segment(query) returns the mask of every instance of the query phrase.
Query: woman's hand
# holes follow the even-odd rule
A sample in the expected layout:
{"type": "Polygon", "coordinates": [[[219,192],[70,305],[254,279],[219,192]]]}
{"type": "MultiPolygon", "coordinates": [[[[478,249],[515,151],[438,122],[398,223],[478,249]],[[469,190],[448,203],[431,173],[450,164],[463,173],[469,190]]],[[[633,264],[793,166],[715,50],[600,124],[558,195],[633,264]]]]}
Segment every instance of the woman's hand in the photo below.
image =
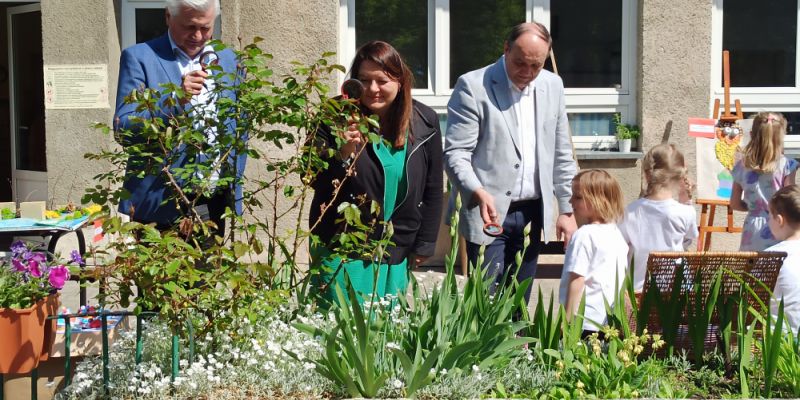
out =
{"type": "Polygon", "coordinates": [[[415,254],[411,254],[410,258],[412,262],[412,268],[414,268],[418,267],[430,257],[428,256],[424,256],[415,254]]]}
{"type": "Polygon", "coordinates": [[[341,159],[346,160],[352,157],[354,153],[358,150],[363,143],[363,137],[358,127],[359,125],[357,121],[352,119],[347,122],[349,122],[348,129],[342,132],[340,136],[345,140],[345,144],[339,149],[341,159]]]}

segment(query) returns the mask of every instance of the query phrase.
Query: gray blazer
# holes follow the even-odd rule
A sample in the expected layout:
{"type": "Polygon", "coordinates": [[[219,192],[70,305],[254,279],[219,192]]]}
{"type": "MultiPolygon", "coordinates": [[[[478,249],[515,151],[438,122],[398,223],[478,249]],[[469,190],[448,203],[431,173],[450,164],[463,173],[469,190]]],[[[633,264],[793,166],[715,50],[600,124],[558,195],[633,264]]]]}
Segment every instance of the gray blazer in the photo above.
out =
{"type": "MultiPolygon", "coordinates": [[[[478,204],[470,204],[474,191],[482,186],[493,196],[499,220],[504,221],[511,199],[510,195],[519,169],[521,139],[512,105],[509,84],[502,57],[495,64],[464,74],[459,78],[448,104],[448,116],[443,157],[445,169],[454,189],[451,199],[452,205],[456,192],[460,192],[463,205],[460,216],[460,232],[468,241],[478,244],[489,244],[495,239],[483,233],[483,222],[478,204]]],[[[554,200],[557,204],[559,213],[570,213],[571,181],[577,170],[567,120],[563,83],[560,77],[543,69],[534,81],[535,91],[536,156],[543,207],[545,242],[554,240],[555,223],[554,200]]]]}

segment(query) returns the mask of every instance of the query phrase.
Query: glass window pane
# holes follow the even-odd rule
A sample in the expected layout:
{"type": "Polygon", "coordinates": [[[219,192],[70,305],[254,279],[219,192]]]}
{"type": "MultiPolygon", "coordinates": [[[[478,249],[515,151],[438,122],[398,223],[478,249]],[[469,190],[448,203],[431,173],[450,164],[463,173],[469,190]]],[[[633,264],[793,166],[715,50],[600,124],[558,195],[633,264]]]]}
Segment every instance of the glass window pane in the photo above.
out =
{"type": "Polygon", "coordinates": [[[404,1],[388,0],[356,0],[355,5],[356,48],[371,40],[382,40],[388,42],[397,49],[413,73],[415,81],[414,88],[428,88],[428,80],[427,39],[428,35],[427,20],[427,0],[408,0],[404,1]]]}
{"type": "Polygon", "coordinates": [[[137,8],[135,11],[135,17],[136,43],[141,43],[153,39],[162,35],[168,30],[165,22],[165,13],[164,8],[153,9],[151,8],[137,8]]]}
{"type": "Polygon", "coordinates": [[[498,0],[494,1],[478,0],[460,0],[456,2],[451,0],[450,17],[450,87],[454,87],[458,78],[465,73],[493,63],[503,54],[503,43],[509,31],[514,25],[525,22],[525,0],[498,0]]]}
{"type": "Polygon", "coordinates": [[[603,1],[589,0],[551,0],[551,34],[553,38],[553,49],[559,73],[566,87],[575,88],[600,88],[619,87],[621,83],[622,45],[622,0],[603,1]]]}
{"type": "Polygon", "coordinates": [[[570,128],[573,136],[615,136],[614,113],[569,113],[568,116],[570,128]]]}
{"type": "Polygon", "coordinates": [[[725,0],[723,11],[723,50],[730,50],[730,63],[731,87],[795,87],[796,44],[797,26],[797,1],[779,1],[725,0]]]}
{"type": "Polygon", "coordinates": [[[800,112],[781,112],[786,117],[787,121],[787,135],[796,135],[800,136],[800,112]]]}

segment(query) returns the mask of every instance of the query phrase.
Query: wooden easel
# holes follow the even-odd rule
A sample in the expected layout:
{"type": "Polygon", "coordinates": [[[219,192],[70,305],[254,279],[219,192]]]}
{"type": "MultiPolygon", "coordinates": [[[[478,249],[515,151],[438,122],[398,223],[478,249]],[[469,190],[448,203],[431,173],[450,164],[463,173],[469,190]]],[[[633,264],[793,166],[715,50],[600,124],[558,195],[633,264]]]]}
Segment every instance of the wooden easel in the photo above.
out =
{"type": "MultiPolygon", "coordinates": [[[[734,226],[733,221],[733,210],[730,206],[729,200],[705,199],[697,199],[696,203],[701,206],[701,212],[697,245],[697,251],[709,251],[711,243],[711,233],[717,232],[732,233],[742,232],[742,228],[734,226]],[[723,226],[715,226],[714,222],[717,206],[726,206],[727,224],[723,226]]],[[[733,123],[737,120],[744,118],[739,98],[735,100],[735,114],[731,114],[730,89],[730,77],[729,52],[724,49],[723,54],[724,105],[724,111],[722,115],[719,114],[720,108],[720,100],[716,98],[714,103],[713,118],[718,120],[718,125],[721,123],[733,123]]]]}

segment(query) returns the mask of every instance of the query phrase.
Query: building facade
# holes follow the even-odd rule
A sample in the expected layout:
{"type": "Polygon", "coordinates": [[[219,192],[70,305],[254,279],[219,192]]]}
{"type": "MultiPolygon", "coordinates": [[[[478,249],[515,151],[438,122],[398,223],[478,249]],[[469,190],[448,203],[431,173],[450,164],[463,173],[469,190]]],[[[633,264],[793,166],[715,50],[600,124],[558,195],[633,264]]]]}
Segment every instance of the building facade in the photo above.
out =
{"type": "MultiPolygon", "coordinates": [[[[695,144],[687,135],[689,117],[710,117],[714,100],[722,97],[722,49],[731,50],[732,97],[741,100],[745,113],[764,110],[784,111],[791,123],[786,145],[788,154],[800,149],[800,65],[798,58],[798,0],[760,3],[747,0],[518,0],[305,0],[222,0],[217,38],[238,48],[261,36],[261,48],[273,54],[276,73],[288,71],[290,60],[308,62],[331,50],[338,53],[338,63],[348,66],[358,45],[373,38],[391,41],[405,57],[415,74],[414,97],[434,108],[446,124],[446,104],[458,75],[495,61],[502,54],[502,42],[509,27],[519,22],[535,20],[546,24],[553,34],[556,66],[565,83],[570,123],[580,168],[606,168],[621,181],[627,203],[639,196],[641,152],[662,141],[671,141],[684,151],[694,172],[695,144]],[[615,152],[613,114],[620,113],[622,121],[639,125],[643,134],[630,153],[615,152]]],[[[83,154],[115,146],[113,139],[92,128],[92,122],[112,123],[120,49],[164,32],[163,0],[44,0],[40,2],[0,2],[0,47],[0,99],[0,149],[0,201],[49,200],[56,204],[79,201],[85,187],[95,184],[92,178],[108,166],[85,160],[83,154]],[[43,69],[86,65],[105,66],[107,106],[50,107],[43,69]]],[[[739,239],[731,236],[716,243],[732,250],[739,239]]],[[[259,162],[250,162],[247,174],[259,174],[259,162]]]]}

